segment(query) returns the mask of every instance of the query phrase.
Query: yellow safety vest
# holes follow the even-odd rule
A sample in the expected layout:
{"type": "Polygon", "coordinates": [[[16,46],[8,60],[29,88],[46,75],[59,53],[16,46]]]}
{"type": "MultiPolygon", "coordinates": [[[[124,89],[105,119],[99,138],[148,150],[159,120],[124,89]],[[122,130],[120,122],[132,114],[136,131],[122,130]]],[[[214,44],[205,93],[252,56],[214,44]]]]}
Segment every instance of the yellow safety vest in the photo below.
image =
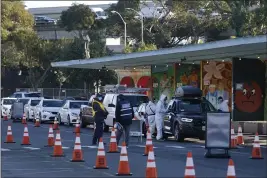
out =
{"type": "Polygon", "coordinates": [[[103,111],[106,111],[104,105],[101,103],[95,100],[94,100],[92,104],[92,114],[94,118],[95,114],[97,111],[94,111],[93,106],[94,102],[98,103],[100,107],[103,111]]]}

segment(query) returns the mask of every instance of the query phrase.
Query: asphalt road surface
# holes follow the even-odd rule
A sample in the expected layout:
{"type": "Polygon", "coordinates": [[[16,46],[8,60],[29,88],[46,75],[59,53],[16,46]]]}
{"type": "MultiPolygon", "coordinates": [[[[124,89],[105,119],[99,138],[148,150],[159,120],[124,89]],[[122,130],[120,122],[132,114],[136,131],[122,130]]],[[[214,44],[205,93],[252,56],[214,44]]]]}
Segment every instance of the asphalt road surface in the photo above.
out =
{"type": "MultiPolygon", "coordinates": [[[[85,162],[70,162],[75,140],[74,127],[60,126],[61,139],[65,157],[53,157],[49,156],[53,153],[53,148],[45,147],[47,140],[49,124],[43,124],[38,128],[34,127],[32,122],[28,124],[31,146],[24,146],[20,145],[22,140],[24,126],[20,123],[13,123],[10,121],[2,121],[1,141],[2,177],[45,177],[49,178],[58,177],[114,177],[118,170],[119,159],[120,153],[106,153],[108,169],[98,170],[92,168],[94,167],[97,153],[97,147],[91,146],[93,130],[89,128],[81,129],[81,140],[83,155],[85,162]],[[12,124],[12,130],[15,143],[10,145],[5,143],[8,122],[12,124]]],[[[205,149],[203,144],[196,142],[187,141],[183,143],[178,143],[171,140],[161,142],[153,141],[155,154],[156,164],[158,173],[158,177],[183,177],[184,175],[187,151],[191,151],[193,155],[193,159],[196,173],[196,177],[226,177],[228,163],[228,159],[212,159],[204,158],[205,149]]],[[[251,155],[251,146],[245,146],[229,151],[234,162],[237,177],[267,177],[267,155],[266,146],[262,146],[262,154],[265,159],[259,160],[248,159],[251,155]]],[[[145,177],[147,157],[141,155],[144,153],[145,140],[142,144],[135,138],[131,136],[131,142],[129,148],[127,149],[131,173],[133,173],[132,177],[145,177]]],[[[110,137],[110,133],[104,133],[104,141],[106,144],[106,152],[110,137]]]]}

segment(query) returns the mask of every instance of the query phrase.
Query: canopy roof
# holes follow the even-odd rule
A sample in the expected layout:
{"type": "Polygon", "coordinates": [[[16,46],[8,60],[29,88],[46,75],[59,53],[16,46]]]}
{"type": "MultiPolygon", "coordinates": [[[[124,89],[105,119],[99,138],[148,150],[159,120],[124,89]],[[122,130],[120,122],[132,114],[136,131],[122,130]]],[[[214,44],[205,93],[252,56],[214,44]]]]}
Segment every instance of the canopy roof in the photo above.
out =
{"type": "Polygon", "coordinates": [[[186,58],[186,62],[191,62],[205,60],[214,60],[223,59],[228,60],[234,57],[249,58],[266,58],[267,48],[267,35],[261,35],[263,36],[247,37],[224,40],[206,43],[202,44],[190,45],[180,47],[164,49],[152,51],[140,52],[127,54],[123,54],[98,58],[72,60],[68,61],[56,62],[51,63],[52,67],[77,68],[102,69],[104,66],[108,69],[123,69],[126,67],[132,67],[169,64],[176,63],[181,61],[181,59],[186,58]]]}

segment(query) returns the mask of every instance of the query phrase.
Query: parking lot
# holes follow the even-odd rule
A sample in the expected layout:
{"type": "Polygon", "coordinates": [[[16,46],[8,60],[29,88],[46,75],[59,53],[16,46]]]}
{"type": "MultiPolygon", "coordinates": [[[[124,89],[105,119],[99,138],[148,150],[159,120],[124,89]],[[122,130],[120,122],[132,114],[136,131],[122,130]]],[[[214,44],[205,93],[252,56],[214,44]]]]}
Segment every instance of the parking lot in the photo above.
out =
{"type": "MultiPolygon", "coordinates": [[[[75,140],[74,127],[64,126],[60,126],[61,140],[65,157],[50,157],[53,152],[53,147],[46,147],[49,127],[49,124],[42,124],[41,127],[34,127],[33,123],[28,122],[28,126],[31,145],[25,146],[21,146],[24,126],[20,123],[13,123],[10,121],[2,121],[2,141],[1,145],[2,161],[2,177],[92,177],[115,177],[118,170],[120,155],[119,153],[106,153],[107,163],[110,169],[93,169],[97,154],[97,146],[92,146],[91,144],[93,129],[89,128],[81,129],[81,141],[83,156],[85,162],[70,162],[75,140]],[[11,144],[3,143],[6,139],[8,124],[11,124],[15,143],[11,144]]],[[[188,151],[192,151],[194,164],[196,173],[196,177],[226,177],[227,173],[228,159],[210,159],[204,158],[205,149],[204,148],[204,143],[194,139],[188,140],[182,143],[178,143],[171,140],[159,142],[153,140],[156,164],[158,173],[158,177],[184,177],[186,158],[188,151]]],[[[251,145],[246,146],[239,146],[238,149],[231,150],[230,153],[235,165],[236,173],[237,177],[267,177],[266,170],[267,165],[266,158],[266,146],[262,146],[261,149],[264,159],[258,160],[248,159],[251,155],[251,145]]],[[[132,137],[128,150],[127,148],[130,167],[130,171],[133,173],[132,177],[145,177],[147,157],[142,155],[144,152],[145,138],[142,143],[136,138],[132,137]]],[[[105,151],[107,151],[110,138],[110,133],[105,133],[103,138],[105,143],[105,151]]]]}

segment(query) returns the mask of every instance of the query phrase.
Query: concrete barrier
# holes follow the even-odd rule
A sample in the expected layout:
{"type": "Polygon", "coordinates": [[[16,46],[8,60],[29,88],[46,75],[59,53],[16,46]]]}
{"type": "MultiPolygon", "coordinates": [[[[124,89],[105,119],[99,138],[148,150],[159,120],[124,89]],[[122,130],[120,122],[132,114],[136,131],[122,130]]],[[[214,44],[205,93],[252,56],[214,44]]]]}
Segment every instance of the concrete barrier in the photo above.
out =
{"type": "Polygon", "coordinates": [[[248,133],[255,134],[257,131],[259,135],[266,135],[267,133],[267,121],[247,121],[245,122],[233,122],[233,126],[234,126],[235,133],[237,133],[239,124],[242,128],[244,134],[248,133]]]}

